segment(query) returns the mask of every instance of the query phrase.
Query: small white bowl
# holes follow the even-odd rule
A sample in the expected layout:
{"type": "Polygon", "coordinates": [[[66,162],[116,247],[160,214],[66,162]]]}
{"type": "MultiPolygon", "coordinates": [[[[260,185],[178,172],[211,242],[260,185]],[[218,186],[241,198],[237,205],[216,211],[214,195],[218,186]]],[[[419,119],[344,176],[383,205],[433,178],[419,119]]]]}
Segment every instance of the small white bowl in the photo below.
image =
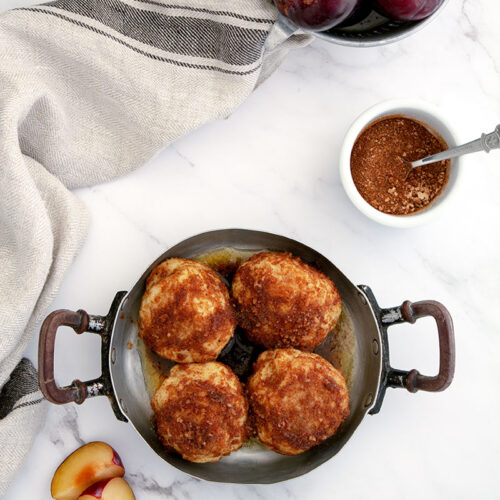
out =
{"type": "Polygon", "coordinates": [[[370,123],[384,116],[397,115],[402,115],[416,120],[427,125],[444,139],[450,148],[457,146],[457,137],[451,125],[435,106],[423,101],[406,99],[384,101],[374,106],[366,111],[356,119],[345,136],[340,155],[340,175],[343,186],[349,198],[358,209],[369,218],[383,225],[400,228],[408,228],[417,226],[425,223],[439,215],[448,204],[452,195],[456,192],[459,183],[461,163],[459,158],[451,160],[449,180],[443,191],[436,200],[423,210],[414,214],[401,216],[386,214],[372,207],[359,193],[352,178],[350,161],[352,149],[359,135],[370,123]]]}

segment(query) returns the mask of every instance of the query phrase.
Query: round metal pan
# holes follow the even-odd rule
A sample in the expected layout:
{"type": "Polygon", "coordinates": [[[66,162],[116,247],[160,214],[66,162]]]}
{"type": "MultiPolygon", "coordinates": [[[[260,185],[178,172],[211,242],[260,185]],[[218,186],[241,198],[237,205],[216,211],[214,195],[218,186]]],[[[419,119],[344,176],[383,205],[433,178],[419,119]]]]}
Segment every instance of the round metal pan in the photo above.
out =
{"type": "MultiPolygon", "coordinates": [[[[80,404],[88,397],[107,395],[117,418],[129,422],[156,453],[173,466],[191,475],[210,481],[230,483],[275,483],[305,474],[334,456],[348,440],[367,413],[375,414],[379,411],[387,387],[401,387],[415,393],[418,389],[438,392],[448,387],[453,377],[455,360],[453,327],[451,318],[445,307],[434,301],[411,303],[407,300],[402,306],[386,309],[380,309],[370,289],[365,286],[355,286],[330,261],[314,250],[294,240],[269,233],[237,229],[229,229],[204,233],[185,240],[161,255],[144,273],[130,292],[118,292],[107,316],[90,315],[80,310],[76,312],[65,310],[55,311],[48,316],[41,327],[39,346],[39,384],[42,392],[49,401],[58,404],[73,402],[80,404]],[[190,258],[224,247],[256,251],[265,249],[290,252],[321,270],[334,281],[342,297],[343,311],[351,320],[355,337],[355,362],[349,388],[351,414],[334,436],[305,453],[295,456],[284,456],[265,449],[256,443],[245,446],[236,452],[214,464],[199,464],[186,461],[178,455],[165,450],[154,431],[151,408],[139,351],[136,347],[138,341],[137,318],[146,279],[154,267],[167,258],[174,257],[190,258]],[[438,376],[426,377],[413,370],[409,372],[394,369],[390,366],[387,333],[388,325],[404,322],[413,322],[422,316],[432,316],[436,319],[440,349],[440,367],[438,376]],[[102,339],[102,376],[86,383],[76,380],[68,387],[58,387],[54,379],[54,346],[57,329],[61,325],[70,326],[79,334],[85,331],[99,334],[102,339]]],[[[317,352],[329,360],[329,350],[322,345],[317,352]]]]}

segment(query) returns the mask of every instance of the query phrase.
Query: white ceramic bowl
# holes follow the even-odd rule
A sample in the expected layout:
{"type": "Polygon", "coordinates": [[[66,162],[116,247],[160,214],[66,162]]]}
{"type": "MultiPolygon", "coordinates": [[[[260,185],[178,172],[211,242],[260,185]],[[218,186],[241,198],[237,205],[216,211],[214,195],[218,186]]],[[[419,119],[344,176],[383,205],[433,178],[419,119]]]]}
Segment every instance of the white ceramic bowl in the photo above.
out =
{"type": "Polygon", "coordinates": [[[412,215],[398,216],[383,213],[371,206],[359,193],[352,178],[350,162],[352,149],[356,140],[362,131],[372,122],[384,116],[401,115],[415,119],[427,125],[441,136],[446,142],[450,148],[457,145],[457,137],[453,130],[453,128],[437,107],[423,101],[406,99],[399,99],[386,101],[378,104],[369,109],[356,119],[345,136],[340,156],[340,175],[343,186],[348,196],[355,206],[366,216],[383,225],[400,228],[406,228],[418,226],[434,218],[441,213],[457,190],[460,179],[460,158],[451,160],[450,174],[448,182],[443,191],[436,200],[423,210],[412,215]]]}

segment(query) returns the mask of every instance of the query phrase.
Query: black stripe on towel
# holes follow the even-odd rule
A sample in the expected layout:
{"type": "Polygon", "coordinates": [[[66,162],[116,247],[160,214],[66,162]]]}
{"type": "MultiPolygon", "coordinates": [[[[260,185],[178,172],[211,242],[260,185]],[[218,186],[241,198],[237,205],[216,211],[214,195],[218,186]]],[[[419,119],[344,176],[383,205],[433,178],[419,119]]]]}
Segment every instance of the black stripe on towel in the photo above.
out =
{"type": "Polygon", "coordinates": [[[151,0],[135,0],[141,3],[158,6],[168,9],[168,8],[184,10],[194,12],[206,13],[216,15],[224,16],[251,22],[255,23],[268,24],[272,24],[274,20],[262,18],[255,18],[227,11],[220,11],[194,7],[166,4],[157,1],[151,0]]]}
{"type": "Polygon", "coordinates": [[[179,16],[171,16],[161,13],[138,9],[118,0],[58,0],[46,4],[99,22],[127,37],[142,43],[171,53],[217,60],[236,66],[247,66],[257,61],[260,57],[262,48],[269,29],[248,29],[209,19],[179,16]]]}
{"type": "Polygon", "coordinates": [[[14,406],[13,410],[29,406],[32,406],[41,403],[44,399],[43,397],[32,401],[30,401],[14,406]]]}
{"type": "MultiPolygon", "coordinates": [[[[0,420],[7,416],[15,407],[16,403],[22,398],[27,395],[38,391],[38,382],[37,373],[32,363],[28,359],[23,358],[16,367],[8,380],[0,392],[0,420]]],[[[28,404],[36,404],[31,402],[28,404]]],[[[26,406],[28,403],[24,403],[26,406]]]]}
{"type": "Polygon", "coordinates": [[[82,22],[56,12],[37,8],[26,7],[19,10],[35,12],[50,15],[74,24],[80,27],[85,28],[93,32],[110,39],[142,55],[154,60],[171,64],[181,67],[204,70],[211,70],[227,74],[238,75],[247,75],[256,71],[260,68],[260,64],[251,69],[239,71],[237,70],[228,70],[209,65],[187,63],[149,53],[130,44],[104,31],[82,22]]]}

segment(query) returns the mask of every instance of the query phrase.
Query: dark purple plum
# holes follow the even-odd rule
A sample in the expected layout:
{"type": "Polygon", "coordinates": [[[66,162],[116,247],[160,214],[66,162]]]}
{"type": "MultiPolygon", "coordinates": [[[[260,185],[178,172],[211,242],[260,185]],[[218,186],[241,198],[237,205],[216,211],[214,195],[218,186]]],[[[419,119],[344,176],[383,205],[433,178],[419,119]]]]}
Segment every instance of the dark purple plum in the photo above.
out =
{"type": "Polygon", "coordinates": [[[426,18],[436,11],[443,1],[444,0],[374,0],[374,9],[391,19],[407,21],[416,21],[426,18]]]}
{"type": "Polygon", "coordinates": [[[358,23],[367,18],[372,11],[372,3],[368,0],[361,0],[353,11],[343,22],[336,26],[339,28],[352,26],[358,23]]]}
{"type": "Polygon", "coordinates": [[[308,30],[319,31],[329,29],[341,23],[350,16],[363,0],[274,0],[280,12],[292,20],[297,25],[308,30]]]}

